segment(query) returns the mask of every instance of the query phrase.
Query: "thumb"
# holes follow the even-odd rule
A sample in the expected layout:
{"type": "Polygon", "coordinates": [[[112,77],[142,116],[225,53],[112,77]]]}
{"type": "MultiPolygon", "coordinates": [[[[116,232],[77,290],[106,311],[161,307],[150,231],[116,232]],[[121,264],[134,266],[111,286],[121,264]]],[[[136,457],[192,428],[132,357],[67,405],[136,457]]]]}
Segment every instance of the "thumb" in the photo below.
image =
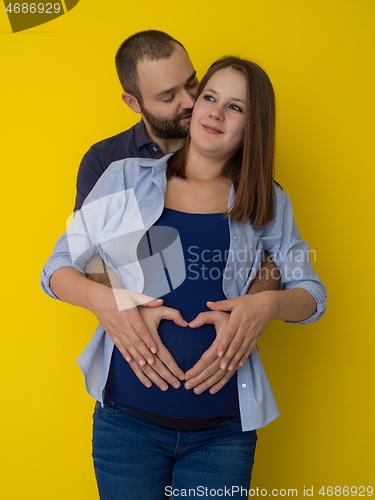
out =
{"type": "Polygon", "coordinates": [[[232,311],[236,303],[236,299],[227,299],[229,300],[224,300],[213,302],[209,301],[206,303],[208,307],[212,310],[217,311],[232,311]]]}
{"type": "Polygon", "coordinates": [[[177,309],[166,307],[161,307],[160,309],[156,311],[158,313],[157,317],[158,317],[159,324],[162,319],[173,321],[176,325],[183,327],[187,327],[188,326],[188,322],[182,317],[181,313],[177,309]]]}
{"type": "Polygon", "coordinates": [[[186,327],[188,326],[188,322],[182,317],[181,313],[177,310],[175,310],[168,319],[167,317],[166,319],[174,320],[172,321],[177,325],[182,327],[186,327]]]}
{"type": "Polygon", "coordinates": [[[213,324],[215,325],[220,323],[220,319],[214,311],[206,311],[199,313],[198,316],[189,323],[189,327],[193,328],[197,328],[202,326],[205,324],[213,324]]]}
{"type": "Polygon", "coordinates": [[[150,301],[142,304],[142,306],[154,308],[154,307],[158,307],[163,304],[163,299],[154,299],[150,301]]]}

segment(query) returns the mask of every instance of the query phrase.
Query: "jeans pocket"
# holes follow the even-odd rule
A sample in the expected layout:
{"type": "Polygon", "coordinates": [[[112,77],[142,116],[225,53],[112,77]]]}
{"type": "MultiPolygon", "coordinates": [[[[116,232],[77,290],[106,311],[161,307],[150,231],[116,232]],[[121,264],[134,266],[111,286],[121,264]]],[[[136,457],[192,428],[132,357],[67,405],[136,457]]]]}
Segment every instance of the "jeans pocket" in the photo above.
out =
{"type": "Polygon", "coordinates": [[[128,413],[129,410],[124,405],[108,400],[103,400],[103,405],[98,401],[96,401],[95,408],[95,413],[110,414],[114,415],[119,414],[124,414],[128,413]]]}
{"type": "Polygon", "coordinates": [[[241,418],[239,417],[232,417],[227,420],[224,421],[223,424],[234,429],[242,429],[241,422],[241,418]]]}

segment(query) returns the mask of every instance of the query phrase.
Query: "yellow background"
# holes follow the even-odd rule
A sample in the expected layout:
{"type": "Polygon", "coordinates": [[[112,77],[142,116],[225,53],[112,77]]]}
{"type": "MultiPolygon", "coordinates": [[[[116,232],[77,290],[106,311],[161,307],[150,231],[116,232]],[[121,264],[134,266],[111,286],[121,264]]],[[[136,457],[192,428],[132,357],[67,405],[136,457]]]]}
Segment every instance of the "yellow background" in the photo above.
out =
{"type": "Polygon", "coordinates": [[[97,321],[88,312],[54,301],[43,294],[38,285],[40,271],[73,208],[76,172],[82,156],[92,143],[122,131],[138,119],[122,102],[112,59],[118,46],[129,35],[142,29],[162,29],[185,43],[200,77],[215,58],[232,52],[260,63],[267,71],[276,88],[278,111],[276,177],[290,195],[302,234],[316,252],[315,267],[329,290],[329,310],[319,323],[303,327],[273,322],[260,344],[261,353],[281,411],[281,417],[260,432],[252,487],[266,488],[298,488],[300,498],[304,487],[318,489],[322,486],[375,485],[374,319],[373,208],[374,163],[372,157],[374,138],[374,0],[294,0],[187,2],[145,0],[141,2],[82,0],[69,13],[45,25],[12,35],[4,9],[0,8],[0,27],[2,203],[2,330],[0,354],[1,405],[0,414],[0,494],[3,499],[92,500],[98,498],[90,459],[92,399],[85,392],[83,379],[75,361],[89,339],[97,321]]]}

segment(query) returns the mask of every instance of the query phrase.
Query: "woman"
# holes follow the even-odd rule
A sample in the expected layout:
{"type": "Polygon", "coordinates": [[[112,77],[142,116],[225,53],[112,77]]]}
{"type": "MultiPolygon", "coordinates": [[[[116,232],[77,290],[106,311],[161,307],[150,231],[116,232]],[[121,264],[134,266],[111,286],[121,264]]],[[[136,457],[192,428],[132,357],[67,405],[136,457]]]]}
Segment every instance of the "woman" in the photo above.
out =
{"type": "Polygon", "coordinates": [[[93,455],[100,494],[103,499],[135,498],[160,500],[166,496],[200,496],[204,498],[229,490],[234,498],[242,498],[250,483],[257,430],[277,417],[278,411],[255,345],[272,318],[302,323],[316,321],[325,310],[325,289],[309,263],[307,243],[299,239],[288,196],[273,180],[274,120],[274,93],[267,75],[256,64],[230,56],[214,63],[201,81],[186,146],[176,153],[157,160],[130,159],[116,162],[104,173],[65,235],[59,241],[45,269],[42,285],[50,295],[91,310],[100,319],[102,310],[119,310],[149,301],[151,296],[163,296],[164,307],[137,307],[148,328],[175,360],[175,374],[186,380],[165,391],[152,383],[154,375],[149,365],[132,369],[129,354],[109,324],[99,327],[79,362],[85,373],[88,391],[98,400],[94,414],[93,455]],[[281,273],[282,291],[269,291],[250,296],[245,293],[259,268],[264,250],[269,251],[281,273]],[[115,292],[83,276],[85,265],[96,251],[116,274],[117,283],[115,292]],[[179,264],[183,252],[183,274],[179,264]]]}

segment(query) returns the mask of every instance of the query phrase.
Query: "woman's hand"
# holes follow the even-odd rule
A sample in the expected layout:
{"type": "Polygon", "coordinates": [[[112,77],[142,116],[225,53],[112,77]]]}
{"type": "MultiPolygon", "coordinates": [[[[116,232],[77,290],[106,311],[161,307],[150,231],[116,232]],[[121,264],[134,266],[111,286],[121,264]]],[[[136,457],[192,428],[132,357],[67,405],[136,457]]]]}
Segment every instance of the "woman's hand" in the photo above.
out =
{"type": "MultiPolygon", "coordinates": [[[[57,270],[50,278],[51,288],[57,297],[66,302],[82,307],[94,313],[108,335],[135,372],[138,377],[146,386],[150,386],[152,380],[160,387],[168,388],[163,378],[173,385],[184,379],[184,374],[162,343],[157,333],[157,327],[162,319],[174,320],[179,326],[188,326],[187,322],[183,320],[179,312],[165,307],[160,307],[164,301],[139,293],[117,288],[110,288],[100,283],[92,281],[73,268],[65,267],[57,270]],[[146,311],[154,311],[154,314],[147,315],[146,311]]],[[[115,283],[111,278],[111,284],[115,283]]]]}
{"type": "Polygon", "coordinates": [[[90,303],[89,310],[93,312],[108,335],[119,350],[125,359],[129,362],[133,360],[141,366],[148,364],[152,365],[155,361],[155,354],[158,348],[154,339],[148,330],[138,310],[137,306],[142,305],[149,308],[158,308],[164,301],[152,298],[142,294],[122,289],[112,289],[98,284],[98,287],[93,287],[90,294],[90,303]]]}
{"type": "Polygon", "coordinates": [[[221,359],[220,365],[221,369],[230,371],[242,365],[256,346],[273,316],[273,312],[272,293],[266,291],[251,295],[246,295],[227,300],[212,302],[207,302],[207,306],[211,309],[217,311],[229,311],[231,312],[227,327],[224,333],[217,344],[217,354],[221,359]]]}
{"type": "Polygon", "coordinates": [[[91,308],[106,332],[143,384],[150,388],[151,381],[164,391],[168,388],[166,381],[175,387],[180,385],[179,379],[184,381],[184,373],[178,366],[174,359],[161,341],[157,331],[159,324],[162,319],[170,320],[183,327],[189,326],[177,310],[161,306],[162,301],[155,300],[142,294],[121,289],[105,289],[101,287],[98,291],[99,297],[91,297],[95,304],[100,304],[100,307],[91,308]],[[152,357],[150,350],[154,353],[152,357]]]}
{"type": "Polygon", "coordinates": [[[227,300],[207,303],[208,307],[214,311],[200,313],[189,325],[192,328],[201,326],[206,323],[211,323],[215,325],[217,335],[215,340],[208,350],[204,353],[199,361],[185,375],[186,380],[185,387],[192,388],[198,394],[209,388],[211,393],[215,393],[222,388],[235,372],[245,361],[257,344],[272,317],[271,312],[271,304],[266,291],[253,295],[247,295],[227,300]],[[226,318],[222,316],[215,316],[219,313],[225,314],[226,318]],[[231,311],[230,316],[222,311],[231,311]]]}
{"type": "Polygon", "coordinates": [[[157,345],[145,325],[136,306],[143,305],[153,308],[160,306],[163,302],[161,298],[157,300],[146,295],[118,288],[113,289],[88,279],[75,269],[70,267],[63,267],[55,271],[50,278],[50,285],[52,290],[57,297],[65,302],[87,309],[95,315],[107,333],[128,361],[134,360],[141,366],[146,364],[146,359],[149,364],[155,363],[154,355],[157,350],[157,345]]]}
{"type": "Polygon", "coordinates": [[[141,382],[147,387],[151,387],[153,381],[160,389],[164,391],[168,389],[167,382],[175,388],[179,388],[181,384],[180,381],[185,379],[184,373],[179,367],[174,359],[159,337],[158,330],[161,320],[165,320],[174,321],[175,324],[182,327],[187,327],[188,323],[183,318],[178,310],[163,306],[151,309],[143,306],[139,306],[138,311],[147,329],[151,335],[157,347],[157,352],[155,355],[155,362],[151,365],[147,364],[140,366],[132,360],[129,364],[141,382]]]}
{"type": "Polygon", "coordinates": [[[189,323],[189,327],[196,328],[203,326],[205,324],[214,324],[216,331],[216,338],[211,346],[191,369],[186,372],[185,377],[187,381],[184,387],[187,389],[193,389],[196,394],[200,394],[209,388],[211,394],[218,392],[228,381],[236,371],[221,370],[220,365],[221,358],[217,357],[217,345],[220,338],[224,333],[230,318],[229,314],[219,311],[207,311],[199,314],[193,321],[189,323]]]}

